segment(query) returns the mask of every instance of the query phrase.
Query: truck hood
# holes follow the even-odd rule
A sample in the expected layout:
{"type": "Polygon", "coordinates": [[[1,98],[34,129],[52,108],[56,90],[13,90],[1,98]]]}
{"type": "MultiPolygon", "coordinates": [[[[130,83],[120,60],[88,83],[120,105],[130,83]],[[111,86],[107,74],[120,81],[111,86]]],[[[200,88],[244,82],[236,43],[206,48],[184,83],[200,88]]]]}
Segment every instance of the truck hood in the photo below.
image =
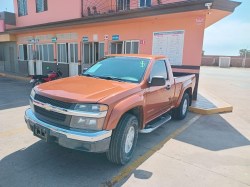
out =
{"type": "Polygon", "coordinates": [[[73,77],[61,79],[42,84],[36,87],[35,89],[38,94],[58,100],[74,103],[85,103],[83,102],[95,103],[109,96],[121,95],[121,93],[128,92],[127,94],[124,94],[124,96],[136,92],[138,85],[131,83],[114,81],[82,76],[73,77]]]}

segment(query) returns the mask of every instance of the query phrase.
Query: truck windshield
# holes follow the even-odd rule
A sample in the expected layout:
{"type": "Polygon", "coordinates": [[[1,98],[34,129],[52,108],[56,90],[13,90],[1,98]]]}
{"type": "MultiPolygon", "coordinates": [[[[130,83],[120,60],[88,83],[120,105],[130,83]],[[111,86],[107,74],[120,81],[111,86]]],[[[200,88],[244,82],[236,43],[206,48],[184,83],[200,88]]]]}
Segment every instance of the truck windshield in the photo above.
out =
{"type": "Polygon", "coordinates": [[[83,74],[83,76],[87,76],[99,78],[104,79],[119,81],[131,82],[136,83],[140,83],[143,77],[149,63],[149,59],[142,58],[128,57],[109,57],[100,61],[91,67],[86,71],[83,74]]]}

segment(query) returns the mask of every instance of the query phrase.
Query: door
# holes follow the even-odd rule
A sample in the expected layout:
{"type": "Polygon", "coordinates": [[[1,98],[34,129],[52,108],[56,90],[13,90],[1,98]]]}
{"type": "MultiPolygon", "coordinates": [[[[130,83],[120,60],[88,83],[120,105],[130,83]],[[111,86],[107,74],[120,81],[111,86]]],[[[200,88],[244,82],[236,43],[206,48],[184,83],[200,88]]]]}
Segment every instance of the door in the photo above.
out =
{"type": "Polygon", "coordinates": [[[84,42],[83,44],[82,51],[83,49],[82,54],[83,57],[81,58],[83,59],[82,64],[83,69],[84,67],[88,67],[91,66],[92,60],[91,61],[92,57],[91,59],[92,53],[92,43],[88,42],[84,42]]]}
{"type": "Polygon", "coordinates": [[[149,82],[151,82],[152,77],[157,76],[161,76],[165,78],[166,80],[166,85],[162,86],[150,87],[147,90],[145,95],[146,101],[146,106],[145,115],[146,123],[152,120],[160,115],[165,111],[171,106],[171,103],[172,91],[168,90],[167,85],[171,84],[170,83],[168,79],[167,67],[165,61],[163,60],[158,60],[160,61],[156,61],[152,68],[149,79],[149,82]]]}
{"type": "Polygon", "coordinates": [[[123,50],[124,44],[124,42],[120,41],[118,42],[111,42],[110,45],[110,54],[123,54],[124,48],[123,50]]]}
{"type": "Polygon", "coordinates": [[[68,46],[68,54],[69,70],[69,75],[72,76],[78,75],[78,44],[76,43],[69,43],[68,46]]]}
{"type": "Polygon", "coordinates": [[[82,65],[83,63],[83,68],[86,67],[88,68],[89,67],[93,64],[97,62],[100,59],[104,57],[104,43],[102,42],[85,42],[84,44],[83,42],[82,52],[83,60],[82,65]]]}

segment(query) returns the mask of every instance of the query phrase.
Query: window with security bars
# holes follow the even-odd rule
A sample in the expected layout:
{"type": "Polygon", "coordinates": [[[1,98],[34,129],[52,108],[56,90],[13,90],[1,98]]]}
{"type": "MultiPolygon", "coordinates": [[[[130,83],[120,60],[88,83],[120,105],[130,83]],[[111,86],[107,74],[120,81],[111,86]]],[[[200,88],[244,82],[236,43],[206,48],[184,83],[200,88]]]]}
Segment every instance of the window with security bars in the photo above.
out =
{"type": "Polygon", "coordinates": [[[54,60],[54,44],[37,44],[36,47],[36,55],[37,60],[41,60],[47,62],[53,62],[54,60]]]}
{"type": "Polygon", "coordinates": [[[19,18],[20,16],[24,16],[28,14],[27,7],[27,0],[17,0],[18,6],[18,14],[19,18]]]}
{"type": "Polygon", "coordinates": [[[48,5],[47,0],[36,0],[36,11],[37,13],[47,11],[48,9],[48,5]]]}

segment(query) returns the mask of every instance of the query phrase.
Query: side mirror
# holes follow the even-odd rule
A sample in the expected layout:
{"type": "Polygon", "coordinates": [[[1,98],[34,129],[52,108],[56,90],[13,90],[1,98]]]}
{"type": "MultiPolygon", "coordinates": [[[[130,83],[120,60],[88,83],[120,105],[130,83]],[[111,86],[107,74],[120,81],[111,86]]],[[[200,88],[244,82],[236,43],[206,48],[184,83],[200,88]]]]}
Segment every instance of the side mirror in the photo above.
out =
{"type": "Polygon", "coordinates": [[[83,68],[82,74],[90,68],[85,68],[87,67],[83,68]]]}
{"type": "Polygon", "coordinates": [[[166,81],[164,77],[158,76],[154,76],[156,77],[152,77],[150,85],[151,87],[158,86],[164,86],[166,83],[166,81]]]}

